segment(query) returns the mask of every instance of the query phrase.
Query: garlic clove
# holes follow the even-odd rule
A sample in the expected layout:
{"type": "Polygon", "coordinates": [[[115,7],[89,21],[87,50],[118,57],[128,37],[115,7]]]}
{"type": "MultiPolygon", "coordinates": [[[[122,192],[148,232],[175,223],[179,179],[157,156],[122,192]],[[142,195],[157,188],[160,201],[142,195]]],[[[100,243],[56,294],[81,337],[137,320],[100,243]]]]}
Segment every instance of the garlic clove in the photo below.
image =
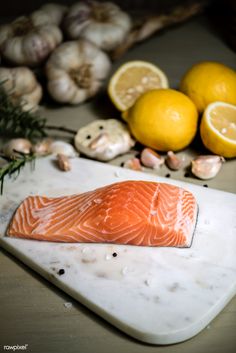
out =
{"type": "Polygon", "coordinates": [[[65,155],[61,153],[57,154],[57,161],[59,169],[63,171],[67,171],[66,172],[71,170],[71,164],[68,156],[65,155]]]}
{"type": "Polygon", "coordinates": [[[59,140],[55,141],[53,141],[50,145],[49,149],[50,153],[55,154],[62,154],[70,158],[77,157],[78,155],[78,154],[72,145],[66,142],[59,140]]]}
{"type": "Polygon", "coordinates": [[[183,158],[182,158],[178,156],[173,152],[172,151],[168,151],[167,153],[166,162],[167,166],[172,170],[176,170],[176,171],[182,168],[183,166],[183,162],[184,162],[183,158]]]}
{"type": "Polygon", "coordinates": [[[155,169],[159,169],[164,163],[164,158],[157,153],[153,150],[149,148],[144,148],[141,153],[141,161],[144,166],[147,167],[155,169]]]}
{"type": "Polygon", "coordinates": [[[138,158],[134,157],[135,158],[131,158],[125,161],[123,167],[126,168],[133,170],[140,171],[142,171],[142,167],[140,163],[140,160],[138,158]]]}
{"type": "Polygon", "coordinates": [[[12,139],[6,143],[3,147],[3,153],[6,157],[10,157],[10,158],[19,156],[19,153],[27,154],[31,152],[32,145],[30,141],[28,139],[20,138],[15,138],[17,139],[12,139]]]}
{"type": "Polygon", "coordinates": [[[191,170],[193,174],[194,175],[200,179],[206,180],[209,179],[213,178],[217,175],[221,168],[223,163],[226,161],[223,157],[215,155],[207,155],[205,156],[200,156],[195,159],[191,162],[191,170]]]}
{"type": "Polygon", "coordinates": [[[100,133],[93,141],[92,140],[88,147],[92,149],[92,150],[96,150],[97,149],[102,148],[107,145],[107,144],[109,141],[109,136],[106,132],[102,132],[104,133],[100,133]]]}
{"type": "Polygon", "coordinates": [[[46,155],[51,153],[51,149],[52,139],[48,138],[47,138],[38,142],[34,145],[32,147],[32,153],[33,151],[36,155],[41,156],[46,155]]]}

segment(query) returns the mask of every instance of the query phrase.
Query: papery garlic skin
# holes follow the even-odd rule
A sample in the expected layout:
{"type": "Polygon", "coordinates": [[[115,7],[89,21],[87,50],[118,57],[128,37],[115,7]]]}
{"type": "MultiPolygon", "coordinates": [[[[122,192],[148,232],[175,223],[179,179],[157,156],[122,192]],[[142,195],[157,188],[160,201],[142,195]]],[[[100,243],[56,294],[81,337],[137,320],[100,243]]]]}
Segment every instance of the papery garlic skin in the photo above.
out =
{"type": "Polygon", "coordinates": [[[215,155],[207,155],[205,156],[200,156],[193,160],[192,163],[191,170],[193,174],[194,175],[200,179],[201,179],[205,180],[214,178],[217,175],[221,168],[223,163],[226,161],[223,157],[215,155]]]}
{"type": "Polygon", "coordinates": [[[38,10],[34,11],[31,15],[31,19],[33,19],[34,24],[38,26],[38,25],[51,24],[49,23],[54,24],[58,26],[60,25],[65,14],[67,10],[67,7],[63,5],[54,3],[49,3],[44,5],[38,10]]]}
{"type": "Polygon", "coordinates": [[[43,62],[48,56],[62,40],[62,32],[57,26],[52,23],[37,25],[34,22],[34,18],[22,16],[11,23],[0,27],[0,50],[4,58],[16,65],[36,66],[43,62]]]}
{"type": "Polygon", "coordinates": [[[74,143],[77,150],[89,157],[102,161],[107,161],[112,159],[119,155],[123,154],[127,152],[134,146],[135,142],[131,137],[130,133],[125,124],[122,123],[117,120],[113,119],[103,120],[105,119],[98,119],[79,129],[75,137],[74,143]]]}
{"type": "Polygon", "coordinates": [[[9,94],[9,97],[13,103],[21,106],[24,111],[30,110],[33,111],[37,109],[42,97],[42,86],[38,83],[34,74],[30,69],[26,67],[8,68],[0,67],[0,82],[2,82],[2,86],[6,93],[9,94]]]}
{"type": "Polygon", "coordinates": [[[73,104],[78,104],[83,102],[96,94],[102,85],[110,70],[111,64],[109,57],[92,43],[84,40],[64,42],[52,53],[46,65],[46,73],[48,80],[48,90],[53,99],[58,102],[73,104]]]}
{"type": "Polygon", "coordinates": [[[71,6],[64,20],[64,27],[69,38],[73,39],[84,38],[92,42],[105,51],[113,50],[117,46],[121,44],[131,29],[132,23],[130,16],[124,12],[115,4],[108,2],[100,3],[96,1],[90,1],[84,2],[77,3],[71,6]]]}

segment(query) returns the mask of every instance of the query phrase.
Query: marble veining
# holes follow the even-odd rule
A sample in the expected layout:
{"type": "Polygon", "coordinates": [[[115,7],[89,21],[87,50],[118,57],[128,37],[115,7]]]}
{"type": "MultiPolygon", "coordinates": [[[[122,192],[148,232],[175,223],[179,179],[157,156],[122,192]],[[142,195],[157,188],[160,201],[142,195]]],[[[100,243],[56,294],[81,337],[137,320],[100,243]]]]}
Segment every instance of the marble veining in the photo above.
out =
{"type": "Polygon", "coordinates": [[[57,170],[49,157],[38,160],[34,172],[26,167],[17,179],[9,179],[4,186],[4,194],[0,199],[0,244],[9,251],[53,283],[116,326],[137,339],[150,343],[165,344],[179,342],[190,338],[209,325],[212,320],[236,293],[236,195],[181,182],[163,178],[154,175],[137,172],[78,158],[72,161],[72,170],[66,174],[57,170]],[[75,244],[57,243],[11,238],[5,236],[6,229],[15,210],[23,199],[29,195],[57,196],[82,192],[107,184],[128,179],[137,180],[150,180],[170,183],[184,187],[195,194],[199,207],[198,220],[191,248],[186,249],[168,248],[155,248],[107,244],[75,244]]]}

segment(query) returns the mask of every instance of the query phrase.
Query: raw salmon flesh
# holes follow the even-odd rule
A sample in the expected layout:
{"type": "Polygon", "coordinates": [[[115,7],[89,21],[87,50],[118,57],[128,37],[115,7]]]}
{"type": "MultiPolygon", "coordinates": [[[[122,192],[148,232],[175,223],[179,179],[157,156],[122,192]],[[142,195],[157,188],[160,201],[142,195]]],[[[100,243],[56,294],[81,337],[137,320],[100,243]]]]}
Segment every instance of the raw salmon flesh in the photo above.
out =
{"type": "Polygon", "coordinates": [[[113,184],[80,194],[51,198],[40,196],[31,196],[25,199],[17,209],[8,229],[8,236],[56,242],[106,243],[128,244],[144,246],[162,246],[187,247],[191,245],[197,217],[197,204],[193,194],[182,188],[164,183],[141,181],[126,181],[113,184]]]}

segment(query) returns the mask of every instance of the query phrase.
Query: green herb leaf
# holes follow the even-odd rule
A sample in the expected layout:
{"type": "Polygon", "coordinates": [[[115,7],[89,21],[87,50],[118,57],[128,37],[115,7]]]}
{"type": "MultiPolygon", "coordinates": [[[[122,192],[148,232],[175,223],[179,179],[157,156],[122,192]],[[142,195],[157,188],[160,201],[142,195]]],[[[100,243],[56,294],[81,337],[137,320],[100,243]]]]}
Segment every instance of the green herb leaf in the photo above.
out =
{"type": "Polygon", "coordinates": [[[31,139],[34,139],[46,136],[47,135],[45,131],[46,119],[38,116],[37,114],[30,111],[24,111],[20,105],[16,105],[12,103],[11,98],[11,93],[6,93],[6,92],[3,86],[3,82],[0,82],[0,136],[5,137],[23,137],[31,139]]]}
{"type": "Polygon", "coordinates": [[[3,188],[4,180],[7,175],[10,176],[11,176],[16,173],[18,173],[17,176],[19,175],[20,171],[25,165],[28,162],[34,162],[36,158],[35,154],[32,153],[28,154],[19,153],[19,157],[11,159],[9,159],[8,163],[1,168],[0,169],[0,194],[4,193],[3,192],[3,188]]]}

